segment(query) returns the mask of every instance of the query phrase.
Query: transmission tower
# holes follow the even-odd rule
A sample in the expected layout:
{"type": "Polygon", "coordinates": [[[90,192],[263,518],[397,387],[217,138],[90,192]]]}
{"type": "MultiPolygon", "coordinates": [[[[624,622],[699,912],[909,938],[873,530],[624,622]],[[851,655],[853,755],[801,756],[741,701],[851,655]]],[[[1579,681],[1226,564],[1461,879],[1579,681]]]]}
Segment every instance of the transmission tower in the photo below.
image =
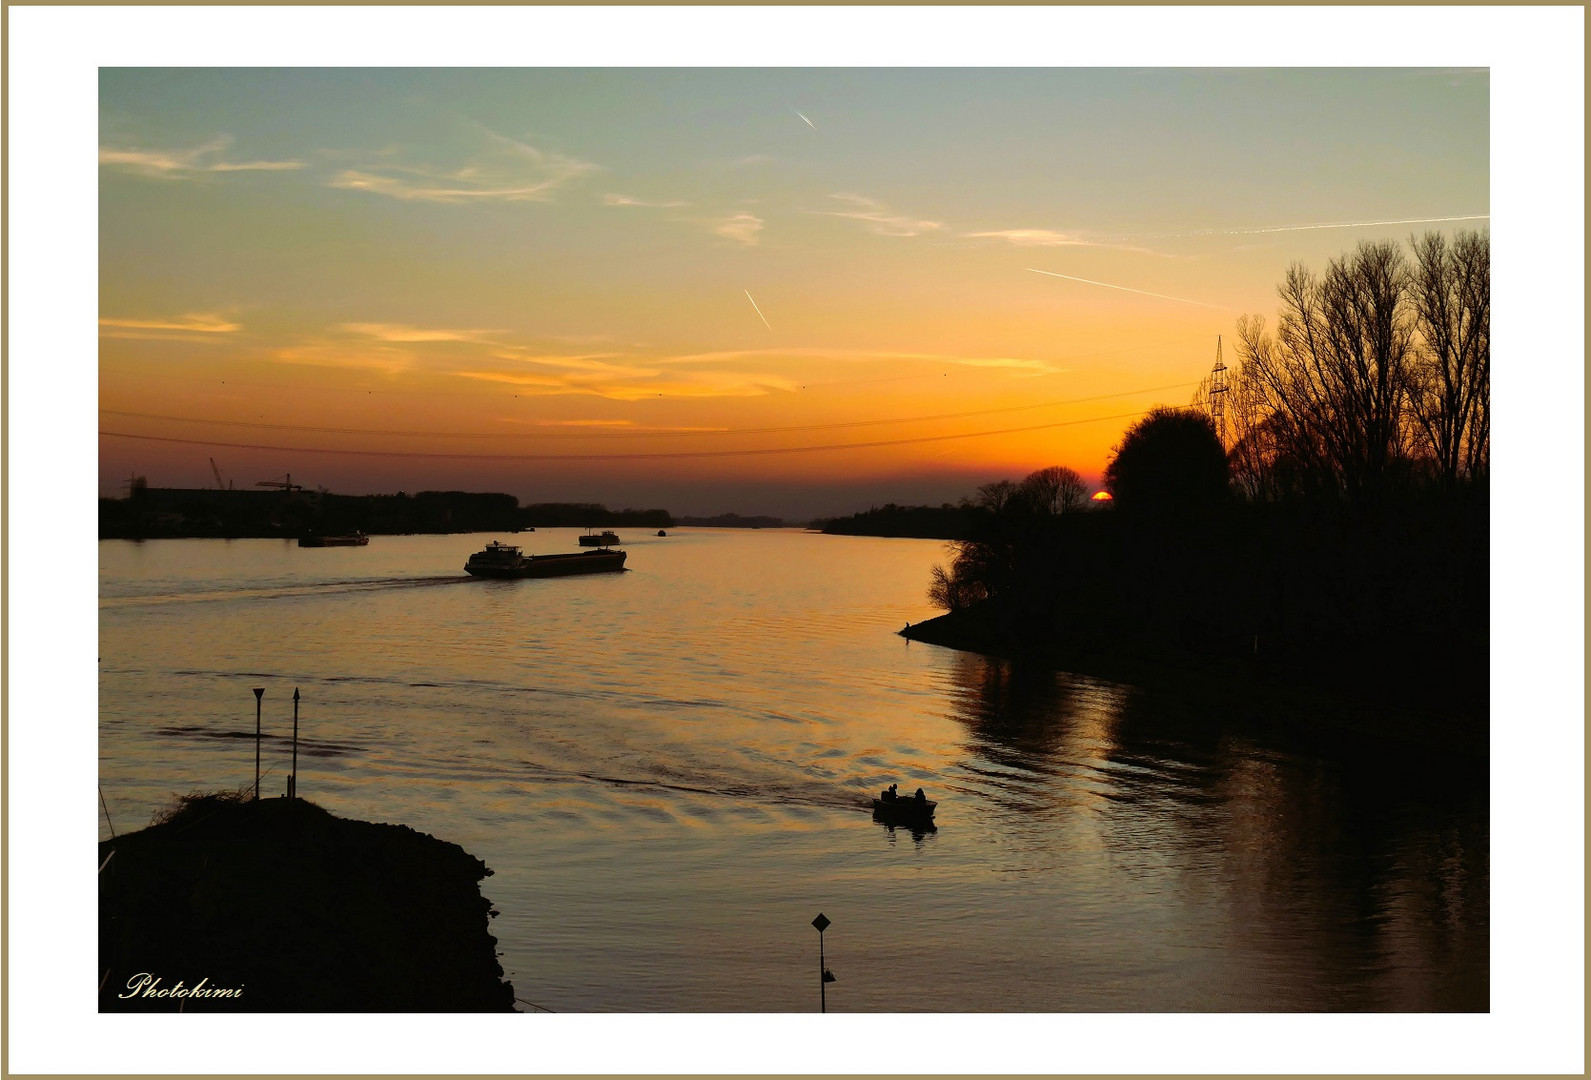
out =
{"type": "Polygon", "coordinates": [[[1216,362],[1211,374],[1210,388],[1208,394],[1210,416],[1217,431],[1224,440],[1225,436],[1224,417],[1224,395],[1228,392],[1225,379],[1226,367],[1223,362],[1221,338],[1218,334],[1216,362]]]}

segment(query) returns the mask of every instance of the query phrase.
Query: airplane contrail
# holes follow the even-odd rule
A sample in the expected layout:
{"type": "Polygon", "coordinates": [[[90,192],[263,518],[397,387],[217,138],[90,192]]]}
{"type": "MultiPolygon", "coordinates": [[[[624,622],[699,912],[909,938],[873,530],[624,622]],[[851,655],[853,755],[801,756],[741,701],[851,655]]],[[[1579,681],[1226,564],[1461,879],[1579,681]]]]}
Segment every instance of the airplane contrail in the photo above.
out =
{"type": "Polygon", "coordinates": [[[1237,312],[1240,310],[1223,306],[1136,289],[1032,268],[1026,268],[1033,272],[1064,279],[1163,299],[1221,310],[1237,312]]]}
{"type": "Polygon", "coordinates": [[[804,114],[796,110],[796,114],[814,130],[816,130],[815,124],[804,114]]]}
{"type": "Polygon", "coordinates": [[[754,309],[765,324],[771,331],[771,326],[749,293],[749,290],[745,292],[754,309]]]}
{"type": "Polygon", "coordinates": [[[1478,214],[1438,217],[1334,223],[1319,223],[1245,229],[1236,229],[1224,230],[1227,234],[1258,234],[1282,232],[1398,225],[1457,222],[1462,221],[1489,219],[1490,214],[1478,214]]]}

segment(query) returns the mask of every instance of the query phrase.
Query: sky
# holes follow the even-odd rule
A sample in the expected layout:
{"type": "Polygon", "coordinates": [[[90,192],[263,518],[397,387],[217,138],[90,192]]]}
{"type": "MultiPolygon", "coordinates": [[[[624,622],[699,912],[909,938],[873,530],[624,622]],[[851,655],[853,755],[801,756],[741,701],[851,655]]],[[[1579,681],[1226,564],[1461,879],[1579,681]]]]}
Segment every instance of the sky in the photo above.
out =
{"type": "Polygon", "coordinates": [[[1485,69],[670,68],[238,69],[103,67],[99,81],[99,492],[120,496],[134,473],[156,486],[207,487],[282,479],[344,493],[448,489],[508,491],[523,501],[586,501],[688,514],[762,513],[800,520],[886,503],[954,502],[988,482],[1061,463],[1096,483],[1122,431],[1154,404],[1186,405],[1218,356],[1233,363],[1233,324],[1245,312],[1275,316],[1275,287],[1294,260],[1318,268],[1362,241],[1489,226],[1489,76],[1485,69]]]}

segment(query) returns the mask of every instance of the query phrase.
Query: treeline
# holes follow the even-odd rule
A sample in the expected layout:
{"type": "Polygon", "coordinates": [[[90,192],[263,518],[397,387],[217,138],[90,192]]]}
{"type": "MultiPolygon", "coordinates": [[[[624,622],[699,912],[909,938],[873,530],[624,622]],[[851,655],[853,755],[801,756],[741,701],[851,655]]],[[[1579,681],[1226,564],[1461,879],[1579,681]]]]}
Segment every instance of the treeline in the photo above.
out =
{"type": "Polygon", "coordinates": [[[533,504],[522,508],[512,494],[442,491],[352,496],[319,491],[269,491],[155,488],[136,483],[127,499],[100,499],[99,508],[100,538],[235,537],[293,537],[311,534],[332,535],[359,532],[374,534],[505,532],[539,526],[668,528],[674,521],[666,510],[609,510],[600,504],[533,504]]]}
{"type": "Polygon", "coordinates": [[[975,533],[983,511],[969,499],[963,499],[958,505],[945,503],[940,506],[901,506],[891,503],[851,515],[815,523],[825,534],[954,540],[968,539],[975,533]]]}
{"type": "Polygon", "coordinates": [[[917,636],[992,651],[1047,650],[1083,669],[1146,661],[1294,685],[1441,714],[1472,738],[1484,731],[1489,687],[1489,295],[1486,234],[1460,234],[1453,242],[1431,235],[1411,243],[1411,257],[1390,244],[1367,244],[1329,265],[1324,276],[1295,265],[1279,290],[1284,307],[1274,336],[1254,317],[1239,323],[1239,364],[1229,383],[1207,382],[1194,409],[1156,409],[1131,427],[1114,450],[1104,480],[1115,500],[1109,513],[1078,513],[1076,501],[1046,500],[1040,477],[983,486],[974,503],[983,511],[976,533],[956,543],[950,565],[934,569],[928,595],[950,614],[918,629],[917,636]]]}
{"type": "Polygon", "coordinates": [[[521,524],[531,527],[610,527],[618,526],[668,528],[675,523],[668,511],[661,509],[636,510],[632,509],[610,510],[601,504],[537,503],[524,507],[520,515],[521,524]]]}
{"type": "Polygon", "coordinates": [[[758,529],[763,528],[782,528],[786,524],[782,518],[770,516],[743,516],[732,512],[713,516],[687,516],[679,519],[680,524],[685,526],[758,529]]]}

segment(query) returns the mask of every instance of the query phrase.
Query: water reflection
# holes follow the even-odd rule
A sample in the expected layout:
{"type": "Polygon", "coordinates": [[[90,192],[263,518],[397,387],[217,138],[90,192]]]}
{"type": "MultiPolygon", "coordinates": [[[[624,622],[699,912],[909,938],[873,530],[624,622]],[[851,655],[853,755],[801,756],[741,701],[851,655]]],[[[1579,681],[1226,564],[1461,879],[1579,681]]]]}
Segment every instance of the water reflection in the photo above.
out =
{"type": "Polygon", "coordinates": [[[1098,846],[1102,873],[1126,894],[1151,898],[1173,941],[1179,973],[1202,995],[1170,1007],[1341,1010],[1486,1010],[1489,1006],[1489,813],[1486,763],[1359,740],[1289,736],[1286,717],[1259,715],[1248,704],[1203,693],[1133,688],[996,659],[961,655],[949,665],[954,717],[967,732],[961,768],[970,788],[1001,813],[1003,829],[1015,846],[1037,846],[1039,830],[1065,829],[1074,854],[1098,846]],[[1253,992],[1235,993],[1233,983],[1244,978],[1262,990],[1256,1007],[1253,992]]]}

